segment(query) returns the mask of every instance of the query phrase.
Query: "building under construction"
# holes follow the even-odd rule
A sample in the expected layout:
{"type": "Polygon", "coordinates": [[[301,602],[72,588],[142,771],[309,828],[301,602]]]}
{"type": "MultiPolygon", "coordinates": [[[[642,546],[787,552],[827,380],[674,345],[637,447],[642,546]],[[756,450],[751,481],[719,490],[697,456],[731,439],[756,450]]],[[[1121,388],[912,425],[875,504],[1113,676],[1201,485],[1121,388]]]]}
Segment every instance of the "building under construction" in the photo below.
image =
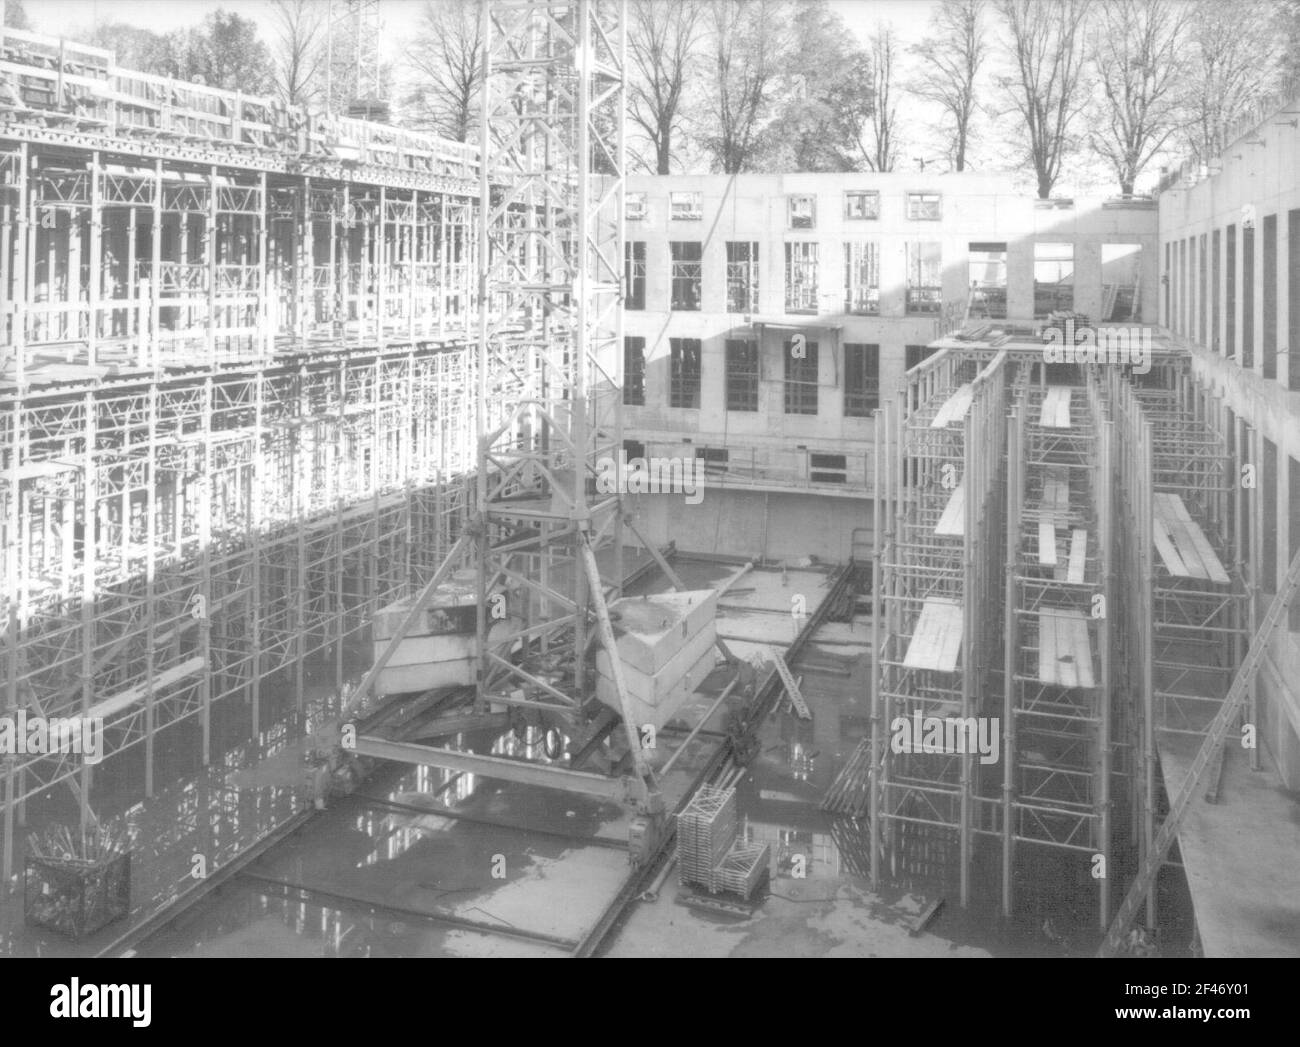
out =
{"type": "Polygon", "coordinates": [[[486,87],[475,145],[119,68],[112,53],[12,29],[0,30],[0,466],[3,873],[0,955],[726,955],[760,940],[763,919],[780,915],[792,954],[953,954],[945,914],[966,912],[962,950],[1037,954],[1294,955],[1300,740],[1300,399],[1300,188],[1284,160],[1296,147],[1295,105],[1264,113],[1212,168],[1171,172],[1153,199],[1032,200],[987,174],[627,176],[624,11],[617,1],[485,4],[486,87]],[[816,919],[853,928],[825,943],[816,919]],[[796,903],[772,884],[824,892],[796,903]]]}

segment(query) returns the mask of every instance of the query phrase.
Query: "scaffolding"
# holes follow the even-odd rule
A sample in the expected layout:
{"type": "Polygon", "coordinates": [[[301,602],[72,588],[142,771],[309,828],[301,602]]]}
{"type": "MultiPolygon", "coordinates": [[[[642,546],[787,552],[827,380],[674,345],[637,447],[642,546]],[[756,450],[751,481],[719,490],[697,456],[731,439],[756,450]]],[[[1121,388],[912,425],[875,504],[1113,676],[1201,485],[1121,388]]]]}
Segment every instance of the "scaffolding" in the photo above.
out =
{"type": "MultiPolygon", "coordinates": [[[[1246,566],[1259,561],[1251,554],[1251,534],[1244,534],[1246,490],[1239,484],[1223,427],[1221,403],[1192,381],[1185,357],[1164,358],[1141,383],[1128,383],[1109,375],[1109,397],[1118,427],[1116,499],[1119,516],[1117,556],[1127,583],[1118,590],[1119,631],[1124,692],[1130,697],[1126,736],[1133,758],[1132,816],[1139,858],[1145,863],[1152,852],[1167,802],[1160,772],[1159,741],[1168,734],[1203,737],[1221,708],[1256,625],[1246,566]],[[1133,540],[1141,533],[1152,536],[1148,543],[1133,540]]],[[[1253,679],[1246,700],[1246,722],[1257,723],[1253,679]]],[[[1147,895],[1146,925],[1156,927],[1156,894],[1147,895]]]]}
{"type": "Polygon", "coordinates": [[[975,831],[994,827],[997,812],[972,734],[966,733],[937,749],[924,745],[911,726],[940,721],[970,726],[993,710],[987,703],[998,647],[998,579],[1002,529],[998,493],[1003,474],[1007,400],[1011,382],[1007,353],[945,349],[911,369],[894,401],[877,414],[876,490],[890,495],[877,502],[873,645],[878,657],[874,677],[870,809],[872,876],[878,882],[886,856],[895,874],[957,868],[962,904],[968,903],[975,831]],[[900,744],[899,731],[912,731],[907,743],[900,744]]]}
{"type": "MultiPolygon", "coordinates": [[[[5,28],[0,41],[0,532],[4,547],[0,665],[4,713],[104,719],[106,761],[130,749],[142,749],[142,795],[153,796],[159,734],[188,721],[204,764],[212,757],[212,714],[221,705],[257,739],[267,728],[271,701],[304,715],[307,664],[332,664],[336,689],[345,677],[345,649],[364,638],[373,610],[425,584],[468,525],[476,424],[496,425],[527,379],[522,362],[489,358],[483,383],[468,336],[477,320],[477,149],[439,138],[118,68],[111,53],[5,28]],[[474,396],[481,383],[493,392],[477,420],[474,396]]],[[[72,754],[8,756],[3,765],[3,875],[9,877],[29,800],[65,782],[73,790],[83,828],[95,823],[93,767],[72,754]]]]}
{"type": "MultiPolygon", "coordinates": [[[[605,598],[618,590],[602,588],[591,554],[606,545],[613,550],[613,577],[620,580],[623,515],[619,493],[595,490],[600,460],[615,460],[622,445],[621,427],[624,39],[621,2],[489,4],[482,10],[487,61],[481,136],[480,274],[487,301],[508,301],[512,309],[480,314],[480,375],[493,361],[531,377],[500,425],[479,417],[480,463],[476,503],[482,515],[479,549],[479,702],[509,705],[526,713],[551,717],[578,734],[591,698],[592,616],[603,618],[605,598]],[[491,620],[488,595],[504,587],[512,593],[510,617],[491,620]]],[[[641,758],[633,724],[626,724],[631,751],[641,758]]],[[[494,392],[483,385],[478,400],[485,410],[494,392]]]]}
{"type": "Polygon", "coordinates": [[[1002,910],[1009,917],[1016,908],[1016,884],[1042,882],[1017,859],[1057,861],[1058,876],[1043,888],[1057,891],[1061,880],[1096,884],[1100,925],[1105,926],[1110,910],[1112,740],[1111,613],[1113,590],[1111,491],[1111,428],[1097,384],[1047,384],[1048,365],[1024,361],[1022,371],[1033,375],[1020,386],[1008,429],[1006,625],[1004,649],[1004,719],[1007,743],[1003,755],[1002,910]]]}
{"type": "MultiPolygon", "coordinates": [[[[1151,345],[1151,373],[1127,372],[1106,363],[1051,365],[1041,347],[1011,331],[980,334],[940,339],[935,354],[909,371],[897,396],[877,413],[873,651],[876,655],[870,761],[855,753],[841,779],[870,774],[869,812],[856,781],[836,779],[832,813],[869,817],[873,881],[879,881],[886,860],[894,877],[936,879],[969,902],[972,862],[1000,881],[1002,914],[1059,912],[1062,890],[1094,900],[1097,926],[1107,928],[1126,874],[1150,856],[1167,802],[1160,783],[1161,738],[1205,734],[1222,705],[1254,624],[1246,567],[1260,538],[1236,475],[1222,404],[1194,382],[1186,355],[1151,345]],[[908,717],[963,721],[997,716],[1001,719],[1002,767],[984,770],[968,748],[916,751],[897,745],[898,729],[908,717]],[[1000,876],[975,852],[985,843],[1002,853],[1000,876]]],[[[1155,900],[1150,895],[1146,922],[1155,925],[1155,900]]]]}

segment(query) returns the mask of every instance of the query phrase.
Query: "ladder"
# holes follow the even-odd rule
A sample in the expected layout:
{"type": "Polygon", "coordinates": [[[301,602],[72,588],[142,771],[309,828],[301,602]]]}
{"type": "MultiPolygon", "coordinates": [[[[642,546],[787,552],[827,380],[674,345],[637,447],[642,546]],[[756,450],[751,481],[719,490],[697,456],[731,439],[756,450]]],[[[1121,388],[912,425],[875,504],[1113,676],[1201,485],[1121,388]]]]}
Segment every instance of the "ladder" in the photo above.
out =
{"type": "Polygon", "coordinates": [[[773,661],[787,693],[800,718],[807,720],[811,719],[811,713],[788,666],[779,652],[768,646],[766,651],[773,661]]]}
{"type": "Polygon", "coordinates": [[[1270,604],[1224,701],[1209,728],[1207,735],[1154,840],[1151,851],[1146,857],[1107,932],[1097,956],[1106,957],[1115,955],[1152,886],[1203,778],[1210,765],[1222,761],[1223,747],[1230,727],[1245,700],[1262,661],[1267,642],[1300,585],[1300,552],[1290,564],[1285,580],[1270,604]]]}

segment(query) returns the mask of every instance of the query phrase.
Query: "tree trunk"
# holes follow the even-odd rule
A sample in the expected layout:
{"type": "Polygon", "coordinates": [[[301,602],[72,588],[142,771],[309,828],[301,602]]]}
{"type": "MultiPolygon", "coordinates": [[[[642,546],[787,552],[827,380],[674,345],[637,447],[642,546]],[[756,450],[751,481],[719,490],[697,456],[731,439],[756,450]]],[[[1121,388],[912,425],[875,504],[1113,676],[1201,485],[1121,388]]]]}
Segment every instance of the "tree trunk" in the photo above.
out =
{"type": "Polygon", "coordinates": [[[657,146],[657,175],[667,175],[671,173],[671,129],[665,127],[657,146]]]}

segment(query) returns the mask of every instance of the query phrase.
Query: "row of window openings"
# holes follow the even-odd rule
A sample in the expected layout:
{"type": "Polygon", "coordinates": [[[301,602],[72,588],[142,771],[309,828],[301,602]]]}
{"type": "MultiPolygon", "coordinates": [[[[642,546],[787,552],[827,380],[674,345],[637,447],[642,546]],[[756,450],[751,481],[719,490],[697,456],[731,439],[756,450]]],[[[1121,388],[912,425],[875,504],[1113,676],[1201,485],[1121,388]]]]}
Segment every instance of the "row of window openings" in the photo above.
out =
{"type": "MultiPolygon", "coordinates": [[[[969,257],[972,315],[998,319],[1006,318],[1006,244],[971,243],[969,257]]],[[[873,242],[844,243],[844,312],[859,315],[880,315],[880,245],[873,242]]],[[[1035,244],[1035,316],[1073,307],[1073,265],[1072,244],[1035,244]],[[1038,256],[1038,248],[1045,248],[1044,257],[1038,256]]],[[[913,315],[937,315],[942,309],[942,250],[938,242],[908,242],[905,311],[913,315]]],[[[785,312],[815,314],[819,312],[819,244],[800,241],[785,244],[785,312]]],[[[759,243],[728,241],[726,245],[727,312],[753,313],[758,311],[759,243]]],[[[702,294],[702,242],[670,241],[672,311],[700,311],[702,294]]],[[[646,241],[625,242],[626,309],[640,311],[646,309],[646,241]]]]}
{"type": "MultiPolygon", "coordinates": [[[[843,215],[846,220],[878,220],[880,216],[880,195],[878,191],[850,190],[843,193],[843,215]]],[[[906,196],[906,215],[909,221],[939,221],[943,218],[941,193],[909,192],[906,196]]],[[[786,209],[789,228],[803,230],[816,228],[816,196],[812,194],[789,194],[786,198],[786,209]]],[[[669,215],[672,220],[703,221],[703,193],[696,191],[674,191],[669,193],[669,215]]],[[[630,221],[644,220],[648,214],[647,193],[627,193],[625,200],[625,218],[630,221]]]]}
{"type": "MultiPolygon", "coordinates": [[[[1255,229],[1243,226],[1239,239],[1235,223],[1224,229],[1165,244],[1165,313],[1171,328],[1249,369],[1255,367],[1255,229]],[[1241,265],[1241,301],[1244,307],[1238,310],[1237,275],[1238,257],[1241,265]]],[[[1300,305],[1300,218],[1300,208],[1288,211],[1287,293],[1291,306],[1288,312],[1287,346],[1278,349],[1280,307],[1278,261],[1277,215],[1265,215],[1262,224],[1262,374],[1265,379],[1278,379],[1278,355],[1287,355],[1286,384],[1291,390],[1300,390],[1300,305]]]]}
{"type": "MultiPolygon", "coordinates": [[[[809,479],[815,483],[827,483],[846,484],[848,479],[847,455],[823,452],[808,452],[809,479]]],[[[692,446],[693,457],[703,463],[706,475],[725,473],[730,469],[730,449],[704,446],[692,446]]],[[[642,441],[630,439],[623,441],[623,448],[629,461],[647,456],[647,445],[642,441]]],[[[806,447],[800,446],[797,450],[806,451],[806,447]]]]}
{"type": "MultiPolygon", "coordinates": [[[[879,345],[847,342],[844,348],[843,416],[869,418],[879,405],[879,345]]],[[[786,415],[817,415],[819,410],[819,344],[814,341],[804,341],[799,352],[790,340],[784,345],[783,410],[786,415]]],[[[760,367],[758,341],[745,339],[725,340],[725,402],[727,411],[759,412],[760,367]]],[[[701,406],[702,340],[691,338],[670,338],[669,407],[697,409],[701,406]]],[[[646,338],[638,336],[625,336],[623,402],[630,406],[646,406],[646,338]]],[[[910,369],[932,351],[924,345],[906,346],[906,367],[910,369]]]]}

